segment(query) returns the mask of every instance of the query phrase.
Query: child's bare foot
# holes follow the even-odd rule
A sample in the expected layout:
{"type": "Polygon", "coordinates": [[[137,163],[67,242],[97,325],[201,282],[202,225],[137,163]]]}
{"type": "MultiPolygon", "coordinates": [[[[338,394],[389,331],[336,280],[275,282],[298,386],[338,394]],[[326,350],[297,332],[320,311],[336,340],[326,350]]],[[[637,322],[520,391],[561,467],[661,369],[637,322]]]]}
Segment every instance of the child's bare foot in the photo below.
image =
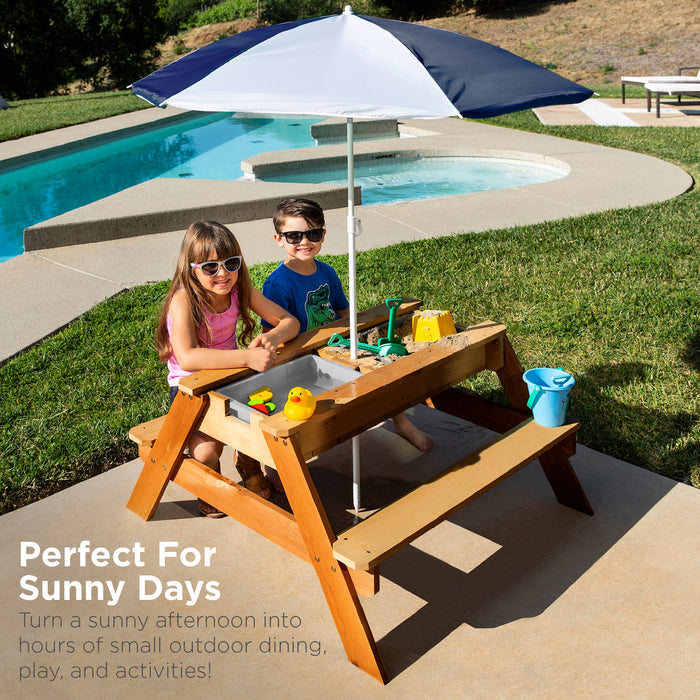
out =
{"type": "Polygon", "coordinates": [[[397,433],[402,437],[407,440],[415,447],[421,451],[429,451],[433,446],[433,440],[429,435],[416,427],[408,418],[404,412],[395,416],[393,420],[397,433]]]}
{"type": "Polygon", "coordinates": [[[265,476],[270,483],[272,487],[276,492],[280,493],[284,493],[284,489],[280,478],[277,470],[273,468],[263,464],[263,471],[265,476]]]}
{"type": "Polygon", "coordinates": [[[264,476],[260,470],[258,473],[243,477],[243,484],[245,488],[251,491],[265,500],[270,500],[271,496],[271,486],[268,480],[264,476]]]}

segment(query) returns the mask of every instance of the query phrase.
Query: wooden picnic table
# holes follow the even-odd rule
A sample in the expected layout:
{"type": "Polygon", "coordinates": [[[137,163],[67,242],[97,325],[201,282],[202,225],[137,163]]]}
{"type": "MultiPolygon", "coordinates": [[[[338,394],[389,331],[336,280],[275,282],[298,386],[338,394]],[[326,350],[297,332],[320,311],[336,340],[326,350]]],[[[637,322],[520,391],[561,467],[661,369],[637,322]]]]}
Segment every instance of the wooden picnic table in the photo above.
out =
{"type": "MultiPolygon", "coordinates": [[[[293,421],[280,412],[267,417],[254,411],[249,424],[229,414],[229,400],[216,389],[251,374],[249,370],[207,370],[182,379],[179,392],[166,416],[133,428],[129,435],[138,443],[144,466],[126,506],[145,520],[151,519],[166,487],[171,480],[313,566],[350,662],[385,684],[389,679],[357,594],[368,597],[378,592],[380,562],[537,457],[559,502],[588,514],[594,513],[568,459],[575,453],[578,423],[572,422],[558,428],[545,428],[534,422],[526,405],[528,394],[522,378],[523,369],[501,324],[489,321],[464,329],[457,344],[434,343],[408,355],[317,396],[316,412],[306,421],[293,421]],[[504,434],[460,460],[413,491],[342,533],[334,533],[307,466],[307,460],[420,402],[504,434]],[[277,469],[292,512],[265,500],[183,453],[195,428],[277,469]],[[455,387],[460,381],[486,370],[495,371],[512,405],[501,407],[455,387]]],[[[324,348],[333,332],[348,333],[347,321],[339,321],[301,335],[280,351],[279,364],[324,348]]],[[[357,315],[360,331],[387,321],[388,309],[382,304],[357,315]]],[[[421,305],[417,300],[404,300],[398,315],[411,313],[421,305]]]]}

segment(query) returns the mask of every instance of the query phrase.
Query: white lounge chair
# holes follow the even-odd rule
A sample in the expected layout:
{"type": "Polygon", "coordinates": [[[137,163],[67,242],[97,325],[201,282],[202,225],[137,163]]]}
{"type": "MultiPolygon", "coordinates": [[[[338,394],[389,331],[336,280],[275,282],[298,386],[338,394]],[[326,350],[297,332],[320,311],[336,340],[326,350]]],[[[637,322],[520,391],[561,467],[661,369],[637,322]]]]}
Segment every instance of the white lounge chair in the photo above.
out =
{"type": "MultiPolygon", "coordinates": [[[[625,85],[638,85],[643,86],[648,83],[689,83],[700,82],[700,66],[690,66],[688,67],[680,67],[678,71],[678,75],[654,76],[621,76],[622,92],[622,103],[625,104],[625,85]],[[683,75],[684,70],[690,70],[697,71],[697,75],[683,75]]],[[[649,112],[650,96],[647,92],[648,107],[649,112]]]]}
{"type": "Polygon", "coordinates": [[[648,82],[643,85],[647,91],[647,111],[651,112],[651,95],[654,94],[656,101],[656,117],[660,118],[660,94],[677,95],[679,103],[681,95],[700,97],[700,79],[694,83],[686,82],[648,82]]]}

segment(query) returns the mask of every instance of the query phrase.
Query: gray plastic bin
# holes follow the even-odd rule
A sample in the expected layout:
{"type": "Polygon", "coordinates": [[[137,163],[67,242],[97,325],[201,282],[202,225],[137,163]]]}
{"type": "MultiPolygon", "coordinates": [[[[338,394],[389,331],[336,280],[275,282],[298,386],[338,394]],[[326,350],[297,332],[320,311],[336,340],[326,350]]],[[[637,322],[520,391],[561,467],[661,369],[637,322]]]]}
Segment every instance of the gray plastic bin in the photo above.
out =
{"type": "Polygon", "coordinates": [[[249,395],[267,385],[273,394],[272,402],[276,405],[275,414],[283,411],[289,390],[296,386],[301,386],[309,390],[314,396],[358,378],[362,373],[343,365],[312,355],[307,355],[275,367],[267,371],[217,389],[217,392],[230,398],[230,414],[250,424],[250,415],[254,409],[248,406],[249,395]]]}

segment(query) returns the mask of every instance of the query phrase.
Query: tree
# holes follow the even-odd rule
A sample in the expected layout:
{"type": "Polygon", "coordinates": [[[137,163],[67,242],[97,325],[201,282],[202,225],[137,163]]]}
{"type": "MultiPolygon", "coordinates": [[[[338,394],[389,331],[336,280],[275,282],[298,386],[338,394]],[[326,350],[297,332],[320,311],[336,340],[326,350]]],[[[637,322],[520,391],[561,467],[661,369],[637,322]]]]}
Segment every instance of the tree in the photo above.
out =
{"type": "Polygon", "coordinates": [[[202,0],[165,0],[160,12],[160,14],[165,24],[165,30],[168,35],[172,35],[177,34],[184,25],[199,9],[202,5],[202,0]]]}
{"type": "Polygon", "coordinates": [[[31,98],[45,95],[70,82],[82,61],[78,45],[78,35],[68,19],[65,4],[60,0],[0,0],[0,64],[2,71],[0,82],[0,93],[7,98],[31,98]]]}
{"type": "Polygon", "coordinates": [[[348,2],[348,0],[265,0],[260,3],[261,10],[260,17],[262,21],[271,24],[293,21],[319,16],[338,14],[342,12],[345,5],[350,3],[355,14],[378,14],[382,16],[386,15],[385,8],[376,5],[386,5],[385,1],[375,2],[371,0],[355,0],[355,2],[348,2]]]}
{"type": "Polygon", "coordinates": [[[82,68],[80,77],[96,87],[111,87],[122,88],[153,70],[159,54],[157,44],[165,38],[164,23],[159,12],[161,8],[159,0],[64,0],[69,20],[80,33],[80,47],[85,61],[82,68]]]}

